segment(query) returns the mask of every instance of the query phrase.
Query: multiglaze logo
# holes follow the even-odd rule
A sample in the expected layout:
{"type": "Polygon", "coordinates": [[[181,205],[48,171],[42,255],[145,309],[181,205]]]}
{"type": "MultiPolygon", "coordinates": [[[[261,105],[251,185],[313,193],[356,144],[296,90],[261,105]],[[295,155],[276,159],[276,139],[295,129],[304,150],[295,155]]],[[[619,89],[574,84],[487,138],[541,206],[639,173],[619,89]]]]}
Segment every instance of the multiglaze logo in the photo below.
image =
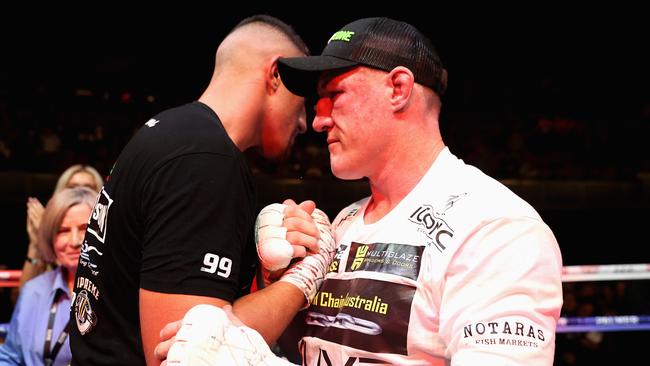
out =
{"type": "Polygon", "coordinates": [[[427,244],[432,244],[441,252],[446,249],[445,243],[452,238],[454,234],[454,230],[450,228],[448,224],[441,218],[439,214],[436,214],[432,205],[423,204],[414,211],[409,217],[409,221],[419,225],[421,227],[417,230],[424,233],[432,241],[427,244]]]}
{"type": "Polygon", "coordinates": [[[355,255],[351,268],[352,272],[360,268],[368,252],[368,246],[366,245],[360,245],[357,249],[355,255]]]}
{"type": "Polygon", "coordinates": [[[352,242],[349,252],[349,256],[345,265],[345,272],[365,271],[389,273],[411,279],[416,280],[419,274],[421,265],[421,259],[425,246],[394,243],[371,243],[365,244],[352,242]]]}

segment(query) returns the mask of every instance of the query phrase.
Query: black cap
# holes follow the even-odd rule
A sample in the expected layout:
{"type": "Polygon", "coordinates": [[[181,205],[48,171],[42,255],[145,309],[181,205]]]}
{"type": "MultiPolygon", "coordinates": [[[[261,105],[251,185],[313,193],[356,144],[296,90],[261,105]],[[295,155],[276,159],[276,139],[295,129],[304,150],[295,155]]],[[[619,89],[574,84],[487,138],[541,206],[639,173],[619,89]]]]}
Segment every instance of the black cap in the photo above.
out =
{"type": "Polygon", "coordinates": [[[399,66],[407,67],[414,74],[415,82],[430,88],[440,96],[446,89],[446,73],[437,52],[428,38],[408,23],[382,17],[360,19],[348,24],[332,35],[320,56],[279,58],[279,70],[284,84],[292,93],[303,96],[315,96],[319,74],[323,71],[344,70],[359,66],[365,66],[387,71],[399,66]]]}

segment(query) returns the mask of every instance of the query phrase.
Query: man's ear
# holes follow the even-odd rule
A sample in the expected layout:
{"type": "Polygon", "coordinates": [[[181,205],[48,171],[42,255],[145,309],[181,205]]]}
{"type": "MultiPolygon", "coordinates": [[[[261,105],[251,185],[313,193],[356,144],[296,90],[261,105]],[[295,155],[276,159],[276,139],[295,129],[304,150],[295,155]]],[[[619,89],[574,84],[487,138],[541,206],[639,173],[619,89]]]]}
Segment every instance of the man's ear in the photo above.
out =
{"type": "Polygon", "coordinates": [[[276,56],[273,60],[268,70],[266,77],[266,88],[269,93],[275,93],[278,89],[281,83],[281,81],[279,73],[277,60],[278,60],[280,56],[276,56]]]}
{"type": "Polygon", "coordinates": [[[390,84],[392,88],[391,103],[395,112],[402,110],[406,107],[410,99],[414,84],[414,77],[411,71],[407,67],[399,66],[392,70],[388,75],[390,84]]]}

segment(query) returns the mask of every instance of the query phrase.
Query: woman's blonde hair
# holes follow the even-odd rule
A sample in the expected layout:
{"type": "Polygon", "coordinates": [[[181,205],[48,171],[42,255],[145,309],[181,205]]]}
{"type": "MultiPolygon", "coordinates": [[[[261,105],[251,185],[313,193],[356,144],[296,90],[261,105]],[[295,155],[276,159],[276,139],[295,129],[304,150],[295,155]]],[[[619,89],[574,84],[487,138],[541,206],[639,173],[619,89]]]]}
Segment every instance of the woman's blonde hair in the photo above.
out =
{"type": "Polygon", "coordinates": [[[54,194],[65,188],[69,188],[67,186],[72,177],[77,173],[82,172],[88,173],[92,176],[95,183],[95,187],[90,188],[99,193],[103,185],[103,180],[101,176],[96,169],[91,166],[87,165],[80,164],[76,164],[71,166],[64,171],[59,178],[55,187],[54,194]]]}
{"type": "Polygon", "coordinates": [[[55,193],[47,204],[40,223],[38,244],[40,253],[43,261],[50,263],[55,263],[56,261],[53,245],[64,217],[69,208],[79,204],[87,204],[92,211],[96,201],[97,192],[85,187],[76,187],[72,188],[65,188],[55,193]]]}

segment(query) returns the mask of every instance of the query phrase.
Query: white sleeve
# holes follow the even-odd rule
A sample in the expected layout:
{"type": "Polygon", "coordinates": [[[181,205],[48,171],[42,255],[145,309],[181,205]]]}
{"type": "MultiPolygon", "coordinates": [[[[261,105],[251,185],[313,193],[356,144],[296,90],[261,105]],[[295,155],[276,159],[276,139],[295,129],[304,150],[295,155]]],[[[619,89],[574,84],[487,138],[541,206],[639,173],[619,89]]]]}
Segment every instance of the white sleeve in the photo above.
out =
{"type": "Polygon", "coordinates": [[[450,262],[444,284],[440,317],[440,334],[447,343],[447,354],[453,366],[484,365],[521,365],[532,366],[553,364],[555,341],[555,329],[562,305],[562,284],[561,280],[562,260],[558,244],[553,234],[546,224],[533,218],[505,218],[490,222],[469,235],[450,262]]]}

